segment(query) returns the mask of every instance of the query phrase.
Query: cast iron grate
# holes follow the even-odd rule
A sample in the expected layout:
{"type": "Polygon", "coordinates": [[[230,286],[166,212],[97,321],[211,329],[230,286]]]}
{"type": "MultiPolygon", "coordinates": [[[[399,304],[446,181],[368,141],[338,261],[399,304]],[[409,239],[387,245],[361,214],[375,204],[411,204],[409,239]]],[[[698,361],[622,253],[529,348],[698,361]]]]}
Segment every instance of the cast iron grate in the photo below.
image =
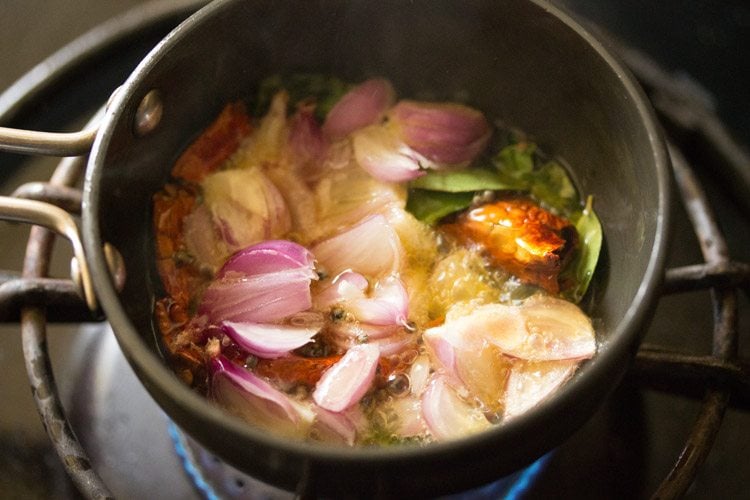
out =
{"type": "MultiPolygon", "coordinates": [[[[629,375],[635,377],[642,386],[702,399],[701,409],[672,469],[653,495],[657,498],[677,498],[685,493],[710,451],[726,410],[731,406],[745,410],[750,409],[750,362],[738,355],[738,294],[750,292],[750,264],[730,259],[725,238],[691,163],[693,157],[699,157],[725,178],[737,201],[750,214],[750,157],[731,137],[719,119],[694,88],[664,72],[647,57],[618,43],[617,50],[642,83],[655,107],[669,138],[674,178],[703,254],[704,263],[667,269],[662,295],[709,289],[714,314],[711,352],[707,354],[685,354],[666,346],[642,344],[629,375]]],[[[82,494],[90,498],[108,498],[113,496],[91,465],[68,422],[56,386],[46,342],[46,327],[49,321],[82,321],[91,319],[84,302],[76,293],[72,281],[48,278],[54,234],[36,226],[31,231],[27,245],[22,276],[0,270],[0,315],[17,314],[21,325],[24,356],[35,401],[48,434],[67,472],[82,494]]],[[[85,158],[68,158],[61,162],[48,182],[37,182],[20,186],[13,196],[51,202],[73,213],[80,212],[81,193],[73,187],[83,174],[85,158]]],[[[122,25],[103,37],[89,39],[91,46],[76,48],[77,52],[57,61],[58,71],[51,71],[47,79],[59,81],[63,65],[116,45],[118,40],[133,34],[134,27],[122,25]]],[[[29,99],[52,82],[39,81],[29,86],[29,99]]],[[[184,16],[184,10],[175,9],[174,19],[184,16]]],[[[143,24],[150,21],[145,10],[140,17],[143,24]]],[[[164,22],[164,11],[158,21],[164,22]]]]}

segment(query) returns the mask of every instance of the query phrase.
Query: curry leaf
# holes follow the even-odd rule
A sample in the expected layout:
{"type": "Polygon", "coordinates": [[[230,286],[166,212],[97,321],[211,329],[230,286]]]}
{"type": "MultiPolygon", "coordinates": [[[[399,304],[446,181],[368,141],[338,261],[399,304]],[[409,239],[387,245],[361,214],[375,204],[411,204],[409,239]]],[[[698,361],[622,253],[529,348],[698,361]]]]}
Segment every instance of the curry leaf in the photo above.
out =
{"type": "Polygon", "coordinates": [[[529,142],[519,142],[505,147],[498,153],[494,159],[494,163],[499,172],[504,175],[518,180],[528,182],[527,175],[533,173],[535,161],[536,144],[529,142]]]}
{"type": "Polygon", "coordinates": [[[534,177],[530,187],[531,194],[540,202],[548,206],[556,209],[566,215],[569,215],[576,210],[580,210],[580,205],[578,194],[566,170],[558,163],[553,161],[549,161],[531,174],[534,177]]]}
{"type": "Polygon", "coordinates": [[[488,190],[495,190],[518,189],[520,184],[513,179],[503,180],[497,173],[487,169],[481,168],[472,168],[463,170],[451,171],[431,171],[425,175],[416,179],[410,183],[410,187],[420,189],[453,193],[470,192],[488,190]]]}
{"type": "Polygon", "coordinates": [[[603,237],[601,224],[593,208],[593,197],[589,195],[584,209],[575,223],[579,238],[579,252],[566,271],[573,282],[571,288],[566,291],[565,295],[572,301],[577,303],[582,299],[588,288],[599,258],[603,237]]]}
{"type": "Polygon", "coordinates": [[[541,163],[535,143],[521,142],[504,147],[492,160],[502,179],[513,179],[505,182],[511,183],[515,182],[516,189],[528,191],[538,202],[564,215],[569,216],[580,209],[578,194],[568,173],[562,165],[555,161],[548,161],[541,163]]]}
{"type": "Polygon", "coordinates": [[[464,209],[471,205],[474,196],[474,192],[465,192],[455,193],[418,189],[411,189],[408,197],[406,209],[414,215],[417,219],[430,225],[433,225],[444,217],[450,214],[464,209]]]}

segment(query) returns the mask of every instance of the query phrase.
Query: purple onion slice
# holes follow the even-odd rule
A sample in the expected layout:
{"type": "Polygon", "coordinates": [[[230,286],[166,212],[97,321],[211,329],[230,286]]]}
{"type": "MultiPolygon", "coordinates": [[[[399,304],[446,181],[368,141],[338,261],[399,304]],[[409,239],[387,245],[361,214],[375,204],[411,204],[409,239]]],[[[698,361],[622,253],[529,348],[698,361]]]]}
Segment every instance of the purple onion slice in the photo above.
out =
{"type": "Polygon", "coordinates": [[[341,359],[324,373],[313,392],[313,399],[320,407],[333,412],[341,412],[357,403],[370,388],[374,377],[380,355],[378,347],[372,344],[361,344],[349,349],[341,359]]]}
{"type": "Polygon", "coordinates": [[[391,110],[388,114],[400,129],[403,141],[412,149],[429,160],[439,164],[448,165],[467,164],[485,149],[491,134],[491,128],[483,114],[479,111],[459,104],[449,103],[433,103],[401,100],[391,110]]]}
{"type": "Polygon", "coordinates": [[[274,359],[286,355],[291,351],[309,343],[318,332],[319,328],[313,327],[300,327],[281,325],[225,321],[222,325],[223,331],[241,347],[250,353],[265,359],[274,359]]]}
{"type": "Polygon", "coordinates": [[[233,363],[222,355],[212,359],[210,363],[211,380],[210,385],[210,398],[234,414],[263,427],[275,429],[283,435],[301,435],[312,422],[314,415],[292,400],[285,394],[247,370],[233,363]]]}
{"type": "Polygon", "coordinates": [[[239,273],[250,276],[300,268],[309,268],[312,273],[314,262],[314,257],[308,249],[296,243],[285,240],[268,240],[240,250],[230,257],[222,267],[216,278],[221,278],[230,273],[239,273]]]}
{"type": "Polygon", "coordinates": [[[349,270],[370,277],[376,277],[393,273],[398,271],[402,259],[403,249],[397,234],[384,216],[379,214],[366,218],[357,224],[314,246],[312,251],[321,267],[327,272],[334,275],[349,270]]]}
{"type": "Polygon", "coordinates": [[[435,440],[444,440],[457,438],[479,432],[491,426],[489,422],[478,408],[461,399],[454,389],[450,386],[445,377],[437,376],[432,379],[422,397],[422,414],[435,440]]]}
{"type": "Polygon", "coordinates": [[[339,140],[344,138],[354,131],[365,126],[378,122],[395,100],[395,92],[390,82],[384,79],[371,79],[360,84],[342,97],[329,112],[322,127],[324,135],[333,140],[339,140]]]}

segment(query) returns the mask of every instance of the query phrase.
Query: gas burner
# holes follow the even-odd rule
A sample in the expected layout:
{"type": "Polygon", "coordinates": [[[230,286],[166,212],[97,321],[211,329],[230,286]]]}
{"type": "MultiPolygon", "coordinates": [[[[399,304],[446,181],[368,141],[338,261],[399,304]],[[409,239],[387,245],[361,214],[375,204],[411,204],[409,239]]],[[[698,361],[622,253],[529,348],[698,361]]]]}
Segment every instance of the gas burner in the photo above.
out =
{"type": "MultiPolygon", "coordinates": [[[[296,493],[285,491],[266,484],[224,463],[170,423],[168,429],[177,454],[182,460],[184,471],[194,486],[206,499],[247,500],[291,500],[299,497],[296,493]]],[[[523,469],[487,485],[457,494],[441,497],[441,500],[492,500],[500,498],[514,500],[525,497],[533,492],[535,481],[543,472],[554,452],[550,452],[523,469]]]]}
{"type": "MultiPolygon", "coordinates": [[[[257,480],[223,462],[181,431],[176,425],[169,423],[168,430],[177,454],[181,459],[185,473],[198,491],[207,499],[246,500],[291,500],[298,497],[297,493],[281,490],[257,480]]],[[[535,481],[543,471],[554,451],[543,456],[527,467],[508,476],[486,485],[462,493],[441,497],[441,500],[493,500],[499,498],[510,500],[524,498],[533,491],[535,481]]]]}
{"type": "MultiPolygon", "coordinates": [[[[648,93],[669,136],[676,182],[681,190],[682,205],[675,203],[673,247],[664,292],[655,318],[628,376],[595,416],[567,442],[526,469],[490,485],[449,498],[496,498],[524,494],[525,499],[572,495],[603,498],[614,490],[635,498],[656,492],[659,497],[681,496],[692,484],[698,494],[719,491],[728,497],[741,493],[750,463],[740,460],[750,443],[746,430],[750,422],[750,367],[738,348],[738,316],[744,320],[748,310],[747,296],[737,292],[750,290],[750,265],[728,259],[733,248],[746,248],[750,225],[742,208],[750,207],[750,188],[744,181],[750,160],[731,138],[695,88],[669,74],[640,53],[614,42],[648,93]],[[713,209],[724,226],[728,243],[719,229],[713,209]],[[729,476],[713,474],[713,469],[730,471],[729,476]],[[716,176],[725,179],[732,189],[716,182],[716,176]]],[[[47,321],[86,321],[90,319],[67,281],[46,278],[52,237],[35,229],[30,240],[26,267],[38,271],[38,277],[24,283],[11,274],[0,280],[0,312],[14,311],[26,303],[21,319],[27,367],[41,415],[64,466],[83,495],[134,498],[287,498],[294,494],[273,489],[219,462],[173,425],[150,398],[126,362],[107,323],[80,323],[64,336],[68,343],[49,358],[46,333],[47,321]],[[59,304],[45,312],[39,304],[59,304]],[[59,381],[59,392],[52,374],[53,364],[59,381]]],[[[13,105],[0,96],[0,122],[31,128],[63,129],[62,124],[31,120],[43,102],[86,102],[87,109],[102,102],[147,50],[196,6],[188,1],[172,8],[168,2],[146,5],[49,59],[45,76],[30,75],[13,87],[13,105]],[[89,84],[59,91],[60,85],[84,80],[89,84]]],[[[16,195],[46,199],[76,208],[79,194],[66,186],[75,184],[82,167],[81,160],[65,160],[50,183],[22,187],[16,195]]],[[[47,115],[69,124],[80,118],[81,110],[65,106],[47,115]]],[[[11,168],[20,160],[10,159],[11,168]]]]}

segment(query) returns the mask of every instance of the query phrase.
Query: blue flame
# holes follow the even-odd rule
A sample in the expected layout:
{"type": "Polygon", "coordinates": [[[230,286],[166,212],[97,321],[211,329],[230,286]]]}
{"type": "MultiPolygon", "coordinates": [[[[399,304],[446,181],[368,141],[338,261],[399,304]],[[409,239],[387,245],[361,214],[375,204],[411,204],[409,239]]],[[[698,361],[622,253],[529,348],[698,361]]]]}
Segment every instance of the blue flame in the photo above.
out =
{"type": "MultiPolygon", "coordinates": [[[[553,453],[551,452],[538,459],[528,467],[492,483],[463,493],[442,497],[442,500],[479,500],[488,499],[520,500],[532,487],[536,479],[545,468],[553,453]]],[[[207,500],[221,500],[220,496],[204,477],[199,467],[195,465],[194,458],[187,448],[182,433],[172,421],[168,421],[168,431],[177,454],[187,475],[200,494],[207,500]]]]}

